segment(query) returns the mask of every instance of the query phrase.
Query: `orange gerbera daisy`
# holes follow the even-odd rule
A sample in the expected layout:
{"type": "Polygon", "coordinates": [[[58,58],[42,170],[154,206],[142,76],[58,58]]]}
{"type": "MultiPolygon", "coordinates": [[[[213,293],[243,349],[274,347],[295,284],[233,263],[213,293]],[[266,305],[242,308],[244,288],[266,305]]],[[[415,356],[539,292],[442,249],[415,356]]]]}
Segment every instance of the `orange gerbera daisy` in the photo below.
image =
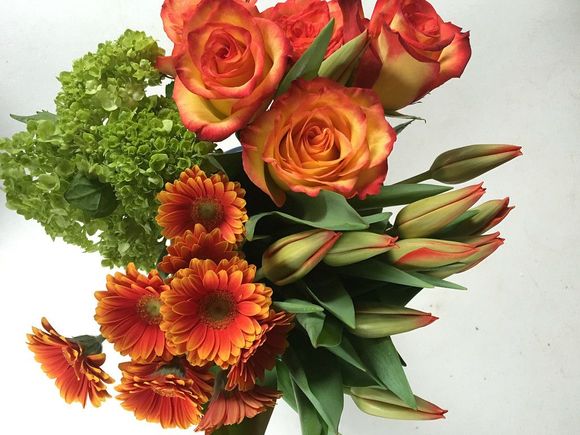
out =
{"type": "Polygon", "coordinates": [[[288,345],[287,338],[288,332],[294,327],[294,315],[284,312],[277,313],[272,310],[268,319],[261,322],[262,332],[259,337],[255,340],[251,347],[243,350],[239,361],[230,370],[227,378],[228,380],[226,388],[230,390],[237,388],[242,391],[247,391],[254,387],[257,379],[262,379],[266,371],[272,369],[275,365],[277,356],[283,354],[288,345]]]}
{"type": "Polygon", "coordinates": [[[253,390],[243,392],[238,390],[230,391],[222,391],[213,397],[199,425],[197,426],[196,431],[206,431],[206,434],[211,434],[214,430],[226,425],[240,424],[245,418],[252,418],[268,409],[274,407],[277,401],[282,395],[280,392],[266,387],[256,386],[253,390]]]}
{"type": "Polygon", "coordinates": [[[67,403],[80,402],[84,408],[88,396],[93,406],[98,407],[106,398],[110,397],[106,389],[106,385],[114,382],[112,378],[100,368],[105,361],[105,354],[101,352],[101,341],[98,337],[84,336],[73,338],[66,338],[58,333],[44,317],[41,321],[44,331],[33,327],[33,334],[27,334],[29,348],[35,355],[35,359],[40,363],[43,370],[51,379],[55,379],[55,384],[59,389],[62,397],[67,403]]]}
{"type": "Polygon", "coordinates": [[[159,269],[168,274],[175,274],[179,269],[187,268],[192,258],[205,259],[210,259],[217,263],[223,259],[230,259],[239,254],[236,249],[235,245],[223,240],[219,227],[208,233],[202,224],[195,224],[194,231],[187,230],[183,236],[175,238],[167,249],[168,253],[159,264],[159,269]]]}
{"type": "Polygon", "coordinates": [[[185,429],[200,422],[202,411],[202,405],[208,401],[213,388],[213,375],[206,369],[189,365],[183,358],[176,358],[170,362],[160,360],[147,364],[141,364],[133,362],[120,363],[119,367],[123,373],[121,384],[115,388],[121,393],[116,397],[122,401],[123,408],[133,412],[137,419],[160,423],[163,428],[170,428],[179,427],[185,429]]]}
{"type": "Polygon", "coordinates": [[[165,337],[159,326],[161,319],[160,309],[161,305],[160,295],[169,288],[159,276],[157,271],[151,271],[148,276],[141,275],[132,262],[127,266],[126,275],[118,272],[113,276],[107,275],[107,290],[94,292],[98,302],[96,310],[95,319],[100,326],[101,333],[106,339],[114,344],[115,349],[123,355],[129,355],[132,359],[142,362],[148,362],[158,357],[168,360],[173,357],[166,342],[165,337]]]}
{"type": "Polygon", "coordinates": [[[188,169],[181,173],[180,178],[173,183],[166,183],[165,190],[159,193],[158,198],[161,204],[158,211],[157,222],[162,228],[162,234],[169,239],[184,235],[187,230],[193,230],[196,224],[202,224],[208,232],[219,227],[223,239],[232,244],[243,240],[244,224],[248,219],[246,211],[245,191],[238,182],[231,182],[225,174],[215,174],[209,177],[196,165],[192,169],[188,169]]]}
{"type": "Polygon", "coordinates": [[[163,305],[161,311],[163,318],[161,328],[179,353],[185,353],[189,361],[195,365],[203,365],[212,361],[223,368],[238,362],[242,349],[249,348],[262,331],[259,321],[267,317],[271,303],[272,290],[261,283],[253,283],[256,267],[237,257],[229,260],[223,260],[217,264],[210,260],[193,259],[188,269],[180,269],[171,282],[171,288],[162,294],[163,305]]]}

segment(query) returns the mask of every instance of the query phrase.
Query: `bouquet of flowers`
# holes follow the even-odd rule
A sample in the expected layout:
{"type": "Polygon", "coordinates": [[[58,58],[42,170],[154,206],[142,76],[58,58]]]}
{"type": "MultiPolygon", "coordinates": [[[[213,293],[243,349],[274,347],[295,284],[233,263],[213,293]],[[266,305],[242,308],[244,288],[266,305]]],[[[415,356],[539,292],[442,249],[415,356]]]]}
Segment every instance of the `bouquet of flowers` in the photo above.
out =
{"type": "Polygon", "coordinates": [[[102,254],[104,266],[123,266],[126,270],[107,276],[103,290],[96,291],[96,318],[101,335],[62,336],[45,318],[28,336],[28,346],[49,377],[54,378],[65,402],[101,404],[113,379],[102,370],[105,340],[128,360],[120,364],[121,379],[115,388],[122,406],[139,418],[168,427],[191,428],[210,434],[264,434],[275,403],[282,398],[298,412],[304,435],[338,434],[345,394],[365,413],[385,418],[426,420],[444,418],[445,410],[413,394],[391,336],[430,325],[437,317],[406,306],[424,288],[464,289],[447,278],[476,266],[503,244],[498,232],[490,231],[512,211],[507,198],[475,204],[486,192],[480,183],[456,189],[450,186],[468,181],[522,154],[518,145],[472,145],[441,153],[426,172],[386,186],[387,160],[399,135],[418,118],[398,112],[449,80],[462,74],[471,55],[469,34],[441,18],[426,0],[377,0],[371,19],[365,18],[360,0],[288,0],[260,12],[253,0],[164,0],[161,13],[164,29],[174,45],[169,56],[145,33],[129,31],[75,62],[71,71],[60,74],[62,89],[56,98],[56,112],[12,117],[26,124],[26,131],[0,141],[0,173],[10,208],[43,224],[48,234],[102,254]],[[215,143],[235,135],[241,146],[224,152],[215,143]]]}

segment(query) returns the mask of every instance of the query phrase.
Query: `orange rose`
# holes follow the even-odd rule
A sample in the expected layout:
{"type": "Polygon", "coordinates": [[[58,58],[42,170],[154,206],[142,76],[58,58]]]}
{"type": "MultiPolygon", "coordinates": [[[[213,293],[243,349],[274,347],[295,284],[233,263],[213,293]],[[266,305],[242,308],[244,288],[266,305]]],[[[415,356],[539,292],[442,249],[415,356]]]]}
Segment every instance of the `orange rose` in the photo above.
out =
{"type": "MultiPolygon", "coordinates": [[[[198,134],[201,139],[219,141],[246,126],[273,94],[286,71],[287,60],[290,48],[289,44],[280,28],[269,20],[259,17],[252,6],[238,0],[195,0],[187,9],[177,13],[178,8],[165,7],[166,23],[174,23],[175,27],[167,26],[169,35],[177,41],[171,60],[176,74],[173,96],[185,126],[198,134]],[[183,24],[179,25],[179,17],[183,18],[183,24]]],[[[175,1],[166,3],[175,6],[183,3],[175,1]]]]}
{"type": "MultiPolygon", "coordinates": [[[[421,98],[429,92],[452,78],[461,76],[471,56],[469,33],[462,32],[460,28],[449,22],[444,22],[431,5],[425,0],[378,0],[369,25],[369,29],[372,39],[370,50],[374,56],[378,65],[375,69],[365,61],[365,68],[360,67],[356,82],[357,86],[373,88],[379,95],[385,109],[389,111],[400,109],[421,98]]],[[[360,0],[340,0],[345,4],[360,3],[360,0]]]]}
{"type": "Polygon", "coordinates": [[[251,180],[279,206],[284,204],[286,196],[285,191],[302,192],[314,197],[322,190],[336,191],[349,199],[357,194],[361,198],[378,192],[386,176],[387,170],[387,159],[397,135],[384,118],[383,109],[374,91],[357,88],[347,88],[327,79],[318,78],[311,81],[299,80],[295,81],[289,91],[276,100],[269,111],[257,118],[255,122],[240,132],[240,140],[243,146],[243,162],[245,171],[251,180]]]}
{"type": "Polygon", "coordinates": [[[310,46],[313,41],[333,17],[335,20],[333,34],[326,55],[330,55],[342,45],[343,39],[343,16],[337,0],[332,0],[328,2],[324,0],[287,0],[263,11],[261,15],[265,18],[272,20],[282,28],[292,47],[292,60],[296,62],[310,46]]]}

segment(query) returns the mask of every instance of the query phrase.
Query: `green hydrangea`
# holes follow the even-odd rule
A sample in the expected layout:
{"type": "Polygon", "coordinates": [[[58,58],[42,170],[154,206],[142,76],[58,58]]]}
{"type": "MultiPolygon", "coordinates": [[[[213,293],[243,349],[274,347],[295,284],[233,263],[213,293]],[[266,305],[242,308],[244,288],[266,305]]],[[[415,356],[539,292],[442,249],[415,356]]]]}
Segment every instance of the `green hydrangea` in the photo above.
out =
{"type": "Polygon", "coordinates": [[[29,219],[34,219],[41,223],[52,238],[60,237],[89,251],[100,251],[105,266],[123,266],[132,261],[142,268],[153,267],[163,248],[160,230],[155,221],[157,205],[156,196],[166,182],[176,179],[181,171],[199,162],[199,157],[213,150],[214,144],[199,141],[182,125],[174,102],[165,96],[149,95],[146,89],[161,85],[162,77],[154,66],[155,59],[164,53],[154,40],[142,32],[127,30],[117,41],[100,44],[96,53],[90,53],[75,62],[71,71],[59,74],[62,89],[56,98],[56,116],[43,111],[31,117],[15,117],[27,123],[27,129],[8,139],[0,139],[0,177],[4,183],[8,207],[29,219]],[[111,192],[110,204],[94,213],[90,213],[67,196],[78,177],[84,177],[111,192]]]}

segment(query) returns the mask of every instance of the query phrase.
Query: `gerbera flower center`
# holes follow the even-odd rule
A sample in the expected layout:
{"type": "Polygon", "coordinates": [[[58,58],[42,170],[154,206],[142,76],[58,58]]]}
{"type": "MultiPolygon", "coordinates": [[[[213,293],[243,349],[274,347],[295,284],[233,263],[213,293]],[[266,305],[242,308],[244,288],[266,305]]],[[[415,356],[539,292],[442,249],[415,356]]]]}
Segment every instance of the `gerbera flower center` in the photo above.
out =
{"type": "Polygon", "coordinates": [[[151,325],[157,325],[161,322],[162,318],[160,311],[161,305],[161,301],[159,297],[150,295],[141,297],[137,304],[137,311],[141,319],[147,323],[151,325]]]}
{"type": "Polygon", "coordinates": [[[193,203],[191,215],[195,223],[200,223],[205,227],[208,232],[218,227],[222,221],[223,215],[223,207],[218,201],[212,198],[200,198],[193,203]]]}
{"type": "Polygon", "coordinates": [[[224,291],[216,291],[207,295],[201,300],[200,307],[200,318],[209,326],[215,329],[222,329],[228,326],[233,319],[236,312],[236,303],[231,293],[224,291]]]}

